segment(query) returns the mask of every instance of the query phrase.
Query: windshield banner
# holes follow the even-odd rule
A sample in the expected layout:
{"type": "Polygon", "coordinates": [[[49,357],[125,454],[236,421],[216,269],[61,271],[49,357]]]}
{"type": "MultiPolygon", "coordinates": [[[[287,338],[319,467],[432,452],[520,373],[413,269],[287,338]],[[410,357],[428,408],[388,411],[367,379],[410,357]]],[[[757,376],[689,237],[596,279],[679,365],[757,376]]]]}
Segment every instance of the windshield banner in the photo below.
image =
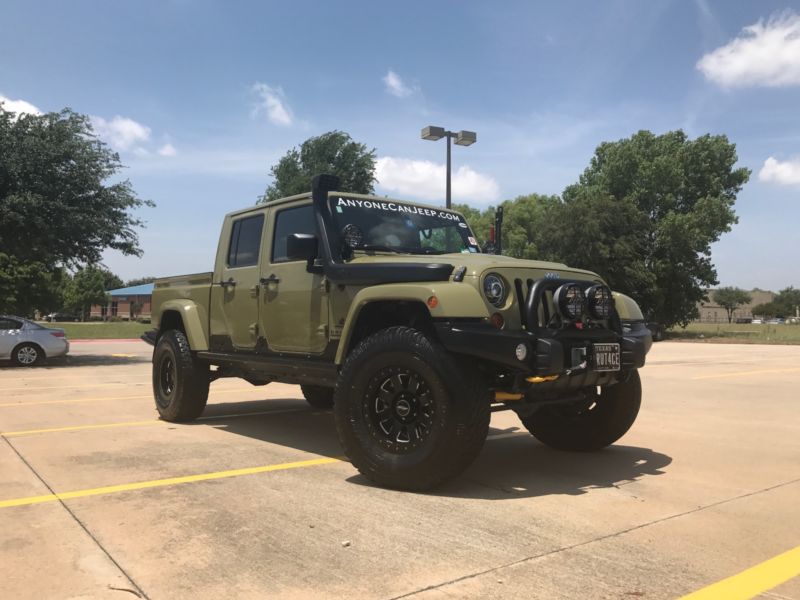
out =
{"type": "Polygon", "coordinates": [[[381,210],[390,212],[414,214],[435,217],[456,222],[461,222],[461,218],[458,214],[426,207],[402,204],[389,201],[366,200],[350,198],[338,197],[334,203],[337,211],[341,214],[343,207],[381,210]]]}

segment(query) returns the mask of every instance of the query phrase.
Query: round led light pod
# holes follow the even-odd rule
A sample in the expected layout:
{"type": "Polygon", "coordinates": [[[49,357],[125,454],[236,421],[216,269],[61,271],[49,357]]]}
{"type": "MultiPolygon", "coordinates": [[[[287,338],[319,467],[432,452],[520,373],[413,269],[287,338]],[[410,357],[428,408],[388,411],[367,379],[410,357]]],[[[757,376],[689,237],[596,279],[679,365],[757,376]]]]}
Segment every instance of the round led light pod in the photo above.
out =
{"type": "Polygon", "coordinates": [[[586,299],[583,291],[579,285],[567,283],[561,286],[557,289],[554,295],[554,301],[560,312],[563,317],[569,320],[575,321],[580,319],[584,312],[586,303],[586,299]]]}
{"type": "Polygon", "coordinates": [[[606,285],[595,285],[586,290],[586,297],[589,314],[596,319],[605,320],[610,318],[613,310],[614,302],[611,290],[606,285]]]}

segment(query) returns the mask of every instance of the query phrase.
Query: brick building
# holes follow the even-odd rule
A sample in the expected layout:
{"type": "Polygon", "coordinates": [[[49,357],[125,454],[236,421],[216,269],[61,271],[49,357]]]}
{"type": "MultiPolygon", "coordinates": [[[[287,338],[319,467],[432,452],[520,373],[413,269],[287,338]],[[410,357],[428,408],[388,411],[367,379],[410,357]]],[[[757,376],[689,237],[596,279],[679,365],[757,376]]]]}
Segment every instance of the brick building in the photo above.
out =
{"type": "Polygon", "coordinates": [[[154,283],[140,285],[108,291],[109,300],[107,305],[92,305],[90,313],[90,319],[117,317],[127,320],[134,320],[139,317],[150,317],[152,296],[154,283]]]}

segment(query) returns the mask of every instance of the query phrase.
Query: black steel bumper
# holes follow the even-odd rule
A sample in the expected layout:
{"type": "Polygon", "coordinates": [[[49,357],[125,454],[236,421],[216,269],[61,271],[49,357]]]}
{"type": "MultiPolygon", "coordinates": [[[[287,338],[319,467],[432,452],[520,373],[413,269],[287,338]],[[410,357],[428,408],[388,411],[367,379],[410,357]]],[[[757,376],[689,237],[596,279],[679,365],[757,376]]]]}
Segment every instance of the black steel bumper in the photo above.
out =
{"type": "Polygon", "coordinates": [[[623,323],[623,334],[603,329],[538,332],[499,330],[490,324],[483,322],[458,322],[448,321],[435,323],[438,338],[448,351],[458,354],[468,355],[533,375],[543,376],[561,374],[574,368],[573,359],[573,349],[585,349],[587,354],[591,354],[591,345],[595,343],[619,343],[621,351],[621,370],[637,369],[645,365],[645,357],[652,343],[650,332],[643,323],[623,323]],[[518,344],[524,344],[527,350],[525,360],[518,360],[516,353],[518,344]]]}

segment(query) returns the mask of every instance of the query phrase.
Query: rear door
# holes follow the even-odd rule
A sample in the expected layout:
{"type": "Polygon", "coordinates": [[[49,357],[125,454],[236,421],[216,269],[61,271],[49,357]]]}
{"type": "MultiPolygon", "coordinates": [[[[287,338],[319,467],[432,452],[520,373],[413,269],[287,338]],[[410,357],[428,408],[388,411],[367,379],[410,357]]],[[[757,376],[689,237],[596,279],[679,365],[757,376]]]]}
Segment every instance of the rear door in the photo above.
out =
{"type": "Polygon", "coordinates": [[[22,322],[5,317],[0,317],[0,358],[9,358],[14,347],[20,340],[22,322]]]}
{"type": "Polygon", "coordinates": [[[250,212],[233,217],[223,232],[223,240],[218,251],[217,264],[211,291],[211,348],[216,349],[251,349],[255,347],[258,335],[259,301],[259,260],[263,244],[266,213],[265,209],[258,212],[250,212]]]}

